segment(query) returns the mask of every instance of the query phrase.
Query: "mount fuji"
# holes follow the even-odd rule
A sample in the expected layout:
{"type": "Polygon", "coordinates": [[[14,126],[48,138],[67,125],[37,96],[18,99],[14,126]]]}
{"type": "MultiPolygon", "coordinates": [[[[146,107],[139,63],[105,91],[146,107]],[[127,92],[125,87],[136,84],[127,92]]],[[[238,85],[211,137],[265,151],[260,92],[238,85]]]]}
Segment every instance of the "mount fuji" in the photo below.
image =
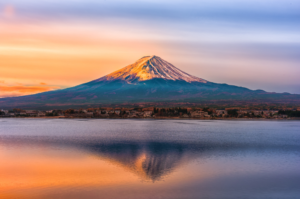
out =
{"type": "Polygon", "coordinates": [[[193,103],[198,104],[221,103],[234,104],[238,103],[242,104],[253,103],[281,103],[300,104],[300,95],[294,95],[286,93],[281,94],[277,93],[269,93],[262,90],[251,90],[246,88],[231,85],[214,83],[188,74],[177,68],[171,64],[157,56],[145,56],[128,66],[98,79],[74,87],[31,95],[18,97],[4,98],[0,99],[0,108],[49,108],[86,107],[96,105],[100,106],[105,105],[148,103],[162,103],[166,104],[175,103],[193,103]]]}

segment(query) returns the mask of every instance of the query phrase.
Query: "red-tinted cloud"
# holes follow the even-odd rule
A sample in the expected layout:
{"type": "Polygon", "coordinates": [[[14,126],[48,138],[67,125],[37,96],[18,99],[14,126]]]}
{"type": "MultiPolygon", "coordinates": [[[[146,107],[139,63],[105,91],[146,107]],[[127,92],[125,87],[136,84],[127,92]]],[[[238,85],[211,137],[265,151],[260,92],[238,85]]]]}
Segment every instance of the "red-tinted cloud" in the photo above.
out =
{"type": "Polygon", "coordinates": [[[2,12],[5,17],[10,18],[14,16],[15,14],[15,10],[14,6],[10,5],[8,5],[4,7],[3,12],[2,12]]]}
{"type": "Polygon", "coordinates": [[[59,89],[59,87],[53,86],[0,86],[0,97],[9,97],[27,95],[32,94],[49,91],[57,89],[59,89]]]}

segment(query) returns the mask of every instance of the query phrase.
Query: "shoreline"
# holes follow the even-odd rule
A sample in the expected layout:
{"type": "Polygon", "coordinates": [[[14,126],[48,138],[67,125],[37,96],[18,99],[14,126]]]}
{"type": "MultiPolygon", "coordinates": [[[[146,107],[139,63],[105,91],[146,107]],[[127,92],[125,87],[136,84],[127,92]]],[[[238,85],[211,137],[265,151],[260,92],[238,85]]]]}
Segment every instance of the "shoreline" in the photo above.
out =
{"type": "Polygon", "coordinates": [[[300,118],[206,118],[187,118],[173,117],[169,117],[149,118],[112,118],[114,117],[108,118],[101,118],[95,117],[91,118],[75,117],[70,117],[54,116],[51,116],[47,117],[0,117],[0,119],[3,118],[8,118],[13,119],[11,118],[18,119],[85,119],[89,120],[102,119],[116,119],[135,120],[199,120],[208,121],[213,120],[211,121],[218,120],[228,120],[247,121],[278,121],[297,120],[295,121],[300,120],[300,118]]]}

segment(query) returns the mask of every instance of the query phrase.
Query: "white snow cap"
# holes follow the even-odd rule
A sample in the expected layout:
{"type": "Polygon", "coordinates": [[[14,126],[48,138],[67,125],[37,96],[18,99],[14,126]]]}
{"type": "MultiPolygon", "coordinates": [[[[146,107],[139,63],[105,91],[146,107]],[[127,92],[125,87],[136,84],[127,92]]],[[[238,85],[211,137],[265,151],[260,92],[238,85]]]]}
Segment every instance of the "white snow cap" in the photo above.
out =
{"type": "Polygon", "coordinates": [[[130,65],[110,74],[103,77],[95,81],[110,81],[119,79],[120,80],[124,80],[128,82],[141,81],[152,80],[150,79],[159,78],[169,80],[182,80],[188,82],[198,82],[207,83],[207,81],[203,79],[190,75],[182,71],[166,61],[157,56],[147,56],[143,57],[133,64],[130,65]]]}

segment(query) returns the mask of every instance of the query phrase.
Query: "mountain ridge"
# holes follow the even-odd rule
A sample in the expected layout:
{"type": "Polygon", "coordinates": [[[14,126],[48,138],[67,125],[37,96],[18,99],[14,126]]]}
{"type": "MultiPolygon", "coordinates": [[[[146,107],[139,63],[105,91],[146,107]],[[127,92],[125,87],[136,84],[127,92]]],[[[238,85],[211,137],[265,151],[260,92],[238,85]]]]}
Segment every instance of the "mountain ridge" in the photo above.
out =
{"type": "Polygon", "coordinates": [[[25,96],[0,99],[0,108],[59,108],[79,106],[84,107],[95,106],[118,105],[124,104],[149,103],[181,104],[183,103],[206,104],[213,103],[218,104],[226,102],[228,104],[261,104],[265,103],[282,104],[293,104],[300,105],[300,95],[290,94],[269,93],[262,90],[251,90],[247,88],[232,85],[215,83],[187,74],[161,58],[156,56],[145,56],[138,60],[134,63],[114,72],[95,80],[76,86],[60,90],[52,91],[25,96]]]}

